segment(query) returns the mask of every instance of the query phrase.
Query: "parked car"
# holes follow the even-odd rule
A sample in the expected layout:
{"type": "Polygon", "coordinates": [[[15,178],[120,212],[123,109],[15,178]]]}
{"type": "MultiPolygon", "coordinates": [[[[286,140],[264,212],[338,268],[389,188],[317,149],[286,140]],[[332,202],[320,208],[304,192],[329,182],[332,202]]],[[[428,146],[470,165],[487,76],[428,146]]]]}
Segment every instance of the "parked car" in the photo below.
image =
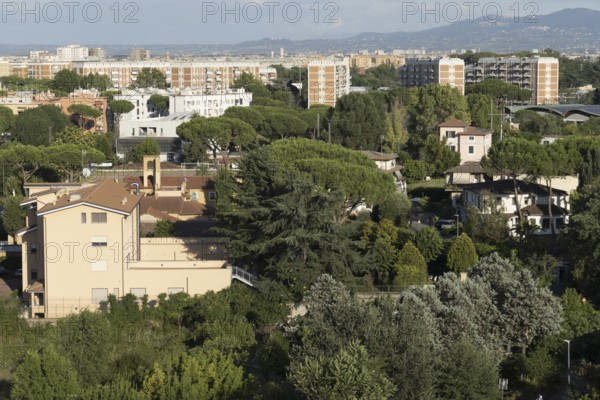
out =
{"type": "Polygon", "coordinates": [[[435,228],[442,230],[455,228],[456,226],[456,222],[455,220],[445,219],[441,219],[443,220],[438,220],[435,224],[435,228]]]}
{"type": "Polygon", "coordinates": [[[22,277],[22,269],[17,269],[15,272],[15,277],[22,277]]]}

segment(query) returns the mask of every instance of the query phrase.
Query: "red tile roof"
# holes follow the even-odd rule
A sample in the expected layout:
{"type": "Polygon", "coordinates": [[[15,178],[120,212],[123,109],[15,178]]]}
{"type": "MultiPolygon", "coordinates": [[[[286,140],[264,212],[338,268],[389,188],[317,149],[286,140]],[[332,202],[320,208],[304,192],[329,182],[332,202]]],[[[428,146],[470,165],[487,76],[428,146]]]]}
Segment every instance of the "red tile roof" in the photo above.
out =
{"type": "Polygon", "coordinates": [[[469,126],[469,124],[468,124],[464,121],[456,119],[452,119],[447,121],[446,121],[438,125],[438,127],[461,127],[465,128],[469,126]]]}
{"type": "Polygon", "coordinates": [[[47,204],[38,211],[38,215],[42,215],[58,211],[78,205],[83,204],[99,207],[123,214],[129,214],[134,210],[141,199],[141,195],[132,194],[126,187],[124,183],[110,179],[106,179],[95,185],[89,186],[82,189],[72,191],[57,198],[55,202],[47,204]]]}

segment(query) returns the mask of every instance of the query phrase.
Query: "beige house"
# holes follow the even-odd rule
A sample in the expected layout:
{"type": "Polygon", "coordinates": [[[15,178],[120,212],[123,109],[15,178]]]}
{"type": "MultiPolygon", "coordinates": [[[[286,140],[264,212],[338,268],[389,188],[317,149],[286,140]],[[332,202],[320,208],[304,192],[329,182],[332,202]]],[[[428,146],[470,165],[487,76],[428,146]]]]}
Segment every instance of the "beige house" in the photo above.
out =
{"type": "Polygon", "coordinates": [[[472,162],[479,162],[492,146],[492,135],[491,131],[470,126],[465,122],[457,119],[453,119],[442,123],[438,126],[440,130],[439,133],[440,140],[446,139],[446,144],[453,151],[460,153],[461,159],[461,163],[472,162]]]}
{"type": "Polygon", "coordinates": [[[223,245],[217,237],[187,238],[143,238],[140,234],[140,208],[145,195],[137,186],[114,180],[103,180],[93,184],[25,184],[27,198],[20,204],[27,208],[27,226],[18,233],[18,238],[23,247],[22,257],[23,269],[22,283],[24,295],[29,297],[31,303],[30,317],[59,318],[85,309],[94,310],[105,307],[109,293],[119,297],[129,293],[141,298],[146,295],[152,299],[163,293],[187,292],[191,295],[220,290],[229,286],[232,279],[232,268],[226,264],[227,256],[223,245]]]}

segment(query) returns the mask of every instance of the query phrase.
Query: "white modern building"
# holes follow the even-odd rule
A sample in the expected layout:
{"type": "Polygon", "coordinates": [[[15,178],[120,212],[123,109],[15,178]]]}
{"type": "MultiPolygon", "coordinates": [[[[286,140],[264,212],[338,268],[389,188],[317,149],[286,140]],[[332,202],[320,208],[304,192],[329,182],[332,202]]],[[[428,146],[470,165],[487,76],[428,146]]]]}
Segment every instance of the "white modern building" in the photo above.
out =
{"type": "Polygon", "coordinates": [[[167,115],[171,115],[179,113],[195,112],[198,116],[213,117],[217,117],[222,115],[228,107],[239,106],[245,107],[249,106],[252,100],[252,93],[246,91],[242,88],[238,89],[231,89],[212,94],[205,94],[200,91],[196,91],[188,89],[180,90],[167,90],[147,89],[123,90],[121,95],[114,96],[118,100],[125,100],[129,101],[134,105],[134,109],[130,112],[121,116],[121,121],[134,120],[142,120],[161,117],[150,100],[151,96],[155,94],[169,97],[169,109],[167,115]]]}
{"type": "Polygon", "coordinates": [[[217,117],[222,115],[228,107],[240,106],[245,107],[249,106],[252,101],[252,93],[241,89],[232,89],[213,94],[203,94],[198,92],[194,92],[190,90],[185,90],[176,95],[170,95],[169,106],[169,113],[171,114],[184,112],[195,111],[198,115],[208,117],[217,117]]]}
{"type": "Polygon", "coordinates": [[[137,119],[122,120],[119,124],[119,138],[117,141],[117,156],[124,158],[133,147],[147,138],[152,138],[156,140],[160,147],[160,158],[161,162],[174,162],[178,161],[182,148],[182,143],[176,132],[178,126],[186,122],[190,121],[195,114],[194,112],[188,112],[184,113],[177,113],[164,117],[157,118],[137,119]]]}
{"type": "Polygon", "coordinates": [[[61,47],[57,48],[57,56],[58,60],[66,61],[70,61],[85,60],[89,55],[89,51],[88,47],[77,45],[67,45],[69,46],[61,47]]]}

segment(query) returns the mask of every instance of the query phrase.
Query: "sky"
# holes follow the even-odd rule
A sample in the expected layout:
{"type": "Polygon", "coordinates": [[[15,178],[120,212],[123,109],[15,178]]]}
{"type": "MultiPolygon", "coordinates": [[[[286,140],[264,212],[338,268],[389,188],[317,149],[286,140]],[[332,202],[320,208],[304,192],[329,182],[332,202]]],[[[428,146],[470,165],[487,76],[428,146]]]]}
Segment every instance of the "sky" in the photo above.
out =
{"type": "MultiPolygon", "coordinates": [[[[156,44],[229,44],[265,38],[284,39],[308,39],[349,37],[362,32],[373,32],[418,31],[463,20],[471,20],[483,17],[493,20],[499,16],[514,18],[518,21],[566,8],[564,0],[523,1],[511,0],[482,1],[468,0],[446,1],[362,0],[278,0],[240,1],[222,0],[211,1],[181,0],[102,0],[88,1],[64,0],[35,2],[22,1],[0,1],[0,43],[13,44],[122,44],[133,45],[156,44]]],[[[600,3],[596,0],[569,0],[568,8],[580,7],[600,10],[600,3]]]]}

